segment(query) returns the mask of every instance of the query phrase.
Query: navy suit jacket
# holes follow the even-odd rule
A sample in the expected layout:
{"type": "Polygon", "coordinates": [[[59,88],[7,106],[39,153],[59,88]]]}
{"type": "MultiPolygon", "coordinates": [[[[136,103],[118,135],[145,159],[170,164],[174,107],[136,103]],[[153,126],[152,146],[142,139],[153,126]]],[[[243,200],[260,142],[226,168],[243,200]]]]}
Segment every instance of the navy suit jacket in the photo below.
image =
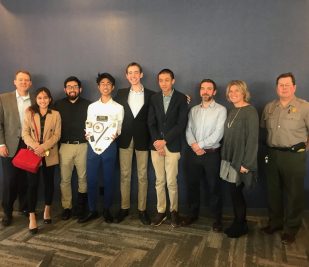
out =
{"type": "Polygon", "coordinates": [[[130,107],[128,103],[128,99],[130,88],[123,89],[119,89],[115,98],[113,99],[124,107],[124,118],[122,126],[121,135],[117,138],[118,146],[125,149],[128,148],[130,143],[133,137],[134,145],[135,149],[143,151],[149,150],[150,142],[150,136],[147,123],[147,119],[149,107],[150,97],[155,93],[152,91],[144,88],[144,104],[135,118],[134,117],[130,107]]]}
{"type": "Polygon", "coordinates": [[[182,139],[185,132],[187,121],[188,110],[187,99],[185,95],[175,90],[174,91],[171,99],[166,113],[164,112],[163,97],[162,91],[157,93],[151,97],[148,116],[148,124],[151,136],[151,149],[155,150],[153,145],[154,141],[165,139],[167,148],[171,152],[181,152],[181,147],[182,139]]]}

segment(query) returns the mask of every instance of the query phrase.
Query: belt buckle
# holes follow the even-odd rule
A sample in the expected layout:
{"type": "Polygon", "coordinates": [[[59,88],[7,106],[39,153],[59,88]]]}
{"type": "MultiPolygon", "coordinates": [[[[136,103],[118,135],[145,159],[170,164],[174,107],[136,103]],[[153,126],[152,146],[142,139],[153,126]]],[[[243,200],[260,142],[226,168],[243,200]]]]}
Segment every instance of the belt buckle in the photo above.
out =
{"type": "Polygon", "coordinates": [[[73,141],[72,144],[79,144],[79,141],[73,141]]]}

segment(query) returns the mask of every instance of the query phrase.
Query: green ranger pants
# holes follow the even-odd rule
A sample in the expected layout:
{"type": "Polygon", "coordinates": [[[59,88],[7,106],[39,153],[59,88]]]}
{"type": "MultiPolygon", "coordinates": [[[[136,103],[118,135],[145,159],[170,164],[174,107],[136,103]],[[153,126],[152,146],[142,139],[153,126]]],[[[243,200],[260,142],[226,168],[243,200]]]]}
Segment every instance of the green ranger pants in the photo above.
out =
{"type": "Polygon", "coordinates": [[[306,168],[306,152],[296,152],[274,150],[270,148],[268,155],[268,161],[266,167],[269,211],[270,227],[283,227],[285,232],[292,234],[296,234],[301,225],[302,215],[304,208],[304,180],[306,168]]]}

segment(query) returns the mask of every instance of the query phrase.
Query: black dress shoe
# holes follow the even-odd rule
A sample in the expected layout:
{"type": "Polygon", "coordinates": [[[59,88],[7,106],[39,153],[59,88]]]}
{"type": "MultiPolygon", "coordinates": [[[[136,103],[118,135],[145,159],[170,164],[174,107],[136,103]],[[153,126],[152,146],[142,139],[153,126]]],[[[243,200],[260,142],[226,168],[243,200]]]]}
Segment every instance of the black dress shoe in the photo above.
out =
{"type": "Polygon", "coordinates": [[[225,234],[230,238],[238,238],[242,236],[247,234],[249,230],[248,231],[248,226],[246,221],[242,222],[233,222],[231,226],[224,231],[225,234]]]}
{"type": "Polygon", "coordinates": [[[12,220],[12,215],[8,215],[6,213],[2,219],[2,225],[5,227],[9,226],[10,224],[11,226],[12,220]]]}
{"type": "Polygon", "coordinates": [[[288,245],[294,242],[295,240],[295,236],[294,234],[286,233],[286,232],[282,234],[281,238],[281,242],[286,245],[288,245]]]}
{"type": "Polygon", "coordinates": [[[196,221],[198,220],[198,216],[189,216],[181,218],[181,224],[182,226],[186,226],[190,225],[196,221]]]}
{"type": "Polygon", "coordinates": [[[213,224],[212,228],[214,232],[218,232],[216,233],[222,232],[223,229],[221,221],[215,221],[213,224]]]}
{"type": "Polygon", "coordinates": [[[127,217],[129,213],[129,209],[120,209],[115,219],[115,222],[118,223],[122,222],[125,218],[126,217],[127,217]]]}
{"type": "Polygon", "coordinates": [[[51,224],[52,223],[52,219],[45,219],[43,220],[44,224],[51,224]]]}
{"type": "Polygon", "coordinates": [[[29,232],[33,235],[37,234],[38,232],[38,227],[30,229],[29,228],[29,232]]]}
{"type": "Polygon", "coordinates": [[[146,211],[139,211],[139,218],[141,222],[145,225],[150,225],[151,223],[151,221],[146,211]]]}
{"type": "Polygon", "coordinates": [[[98,212],[96,211],[91,211],[93,212],[89,212],[85,217],[78,219],[78,223],[85,223],[91,220],[98,218],[98,212]]]}
{"type": "Polygon", "coordinates": [[[266,234],[271,235],[278,231],[282,230],[283,229],[282,225],[281,227],[273,227],[269,225],[268,225],[265,227],[261,228],[261,231],[266,234]]]}
{"type": "Polygon", "coordinates": [[[64,209],[62,214],[61,217],[62,220],[67,220],[71,218],[71,209],[64,209]]]}
{"type": "Polygon", "coordinates": [[[103,209],[103,217],[105,222],[107,223],[111,223],[113,222],[113,218],[111,214],[109,209],[103,209]]]}

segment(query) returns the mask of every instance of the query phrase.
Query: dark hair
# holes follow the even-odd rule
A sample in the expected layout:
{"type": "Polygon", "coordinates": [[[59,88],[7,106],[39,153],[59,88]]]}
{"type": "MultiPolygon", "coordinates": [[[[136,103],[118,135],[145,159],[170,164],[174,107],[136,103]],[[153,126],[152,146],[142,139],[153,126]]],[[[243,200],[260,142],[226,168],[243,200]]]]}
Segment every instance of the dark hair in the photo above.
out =
{"type": "Polygon", "coordinates": [[[157,78],[159,78],[159,75],[164,74],[169,74],[170,75],[172,79],[174,79],[174,75],[173,71],[172,71],[169,69],[163,69],[158,73],[157,78]]]}
{"type": "Polygon", "coordinates": [[[144,72],[143,71],[141,65],[135,62],[133,62],[129,64],[128,65],[126,68],[126,73],[128,73],[129,66],[130,67],[135,66],[139,68],[140,73],[144,72]]]}
{"type": "Polygon", "coordinates": [[[66,88],[68,82],[72,82],[73,81],[77,83],[80,89],[81,85],[81,81],[75,76],[69,76],[64,82],[64,87],[66,88]]]}
{"type": "Polygon", "coordinates": [[[295,77],[293,73],[292,72],[288,72],[286,73],[281,74],[277,77],[276,81],[276,85],[278,85],[278,83],[279,79],[284,78],[290,77],[294,86],[296,83],[295,77]]]}
{"type": "Polygon", "coordinates": [[[22,73],[28,75],[30,79],[31,82],[32,79],[31,75],[28,71],[24,70],[18,70],[17,72],[16,70],[15,77],[16,80],[16,76],[20,73],[22,73]]]}
{"type": "Polygon", "coordinates": [[[214,90],[217,90],[217,86],[215,82],[211,79],[203,79],[200,83],[200,88],[202,84],[206,82],[209,83],[211,83],[213,86],[214,90]]]}
{"type": "Polygon", "coordinates": [[[98,73],[98,75],[96,81],[98,85],[99,85],[102,80],[106,78],[107,79],[111,82],[114,87],[115,83],[115,79],[111,74],[107,73],[98,73]]]}
{"type": "MultiPolygon", "coordinates": [[[[53,103],[53,99],[52,97],[49,89],[45,87],[40,87],[42,88],[38,88],[35,92],[35,99],[36,99],[38,95],[42,92],[45,92],[47,95],[51,100],[48,106],[48,108],[49,110],[53,103]]],[[[39,107],[36,101],[35,102],[35,103],[30,106],[29,109],[30,110],[34,112],[35,113],[39,113],[39,107]]]]}

